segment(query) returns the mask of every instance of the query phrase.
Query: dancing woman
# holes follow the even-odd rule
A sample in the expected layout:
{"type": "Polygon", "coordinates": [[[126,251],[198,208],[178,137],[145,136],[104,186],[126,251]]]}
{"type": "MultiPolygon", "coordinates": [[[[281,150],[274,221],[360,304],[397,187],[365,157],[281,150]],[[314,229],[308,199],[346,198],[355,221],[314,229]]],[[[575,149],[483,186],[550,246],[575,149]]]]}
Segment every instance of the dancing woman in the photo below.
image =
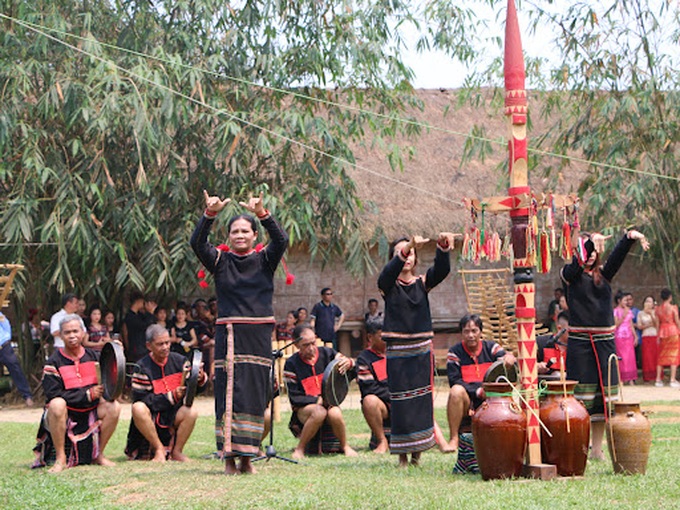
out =
{"type": "Polygon", "coordinates": [[[390,452],[399,455],[399,465],[403,467],[408,464],[408,456],[410,452],[412,464],[417,464],[421,453],[435,445],[435,428],[433,410],[433,370],[432,345],[433,331],[428,296],[429,291],[443,281],[450,272],[450,250],[453,246],[453,233],[439,233],[434,264],[425,275],[416,275],[417,249],[430,240],[415,236],[410,239],[402,238],[393,243],[390,250],[390,260],[383,269],[378,279],[378,286],[385,302],[383,338],[387,344],[387,361],[388,383],[391,399],[391,423],[390,452]]]}
{"type": "Polygon", "coordinates": [[[603,413],[605,400],[609,394],[617,398],[618,392],[618,373],[608,371],[610,354],[616,354],[614,335],[614,318],[610,283],[636,240],[640,240],[644,250],[650,247],[642,233],[634,230],[628,231],[617,244],[604,264],[600,266],[599,253],[603,252],[605,237],[599,234],[580,234],[577,226],[574,231],[575,253],[571,263],[564,266],[560,274],[565,285],[569,311],[569,335],[567,351],[567,378],[580,381],[575,390],[575,396],[582,401],[591,415],[592,425],[592,458],[603,459],[602,444],[604,429],[603,413]]]}
{"type": "Polygon", "coordinates": [[[231,200],[223,200],[204,191],[206,209],[191,238],[191,246],[201,262],[214,277],[218,303],[218,313],[215,344],[215,378],[214,383],[217,445],[226,459],[225,474],[254,473],[250,458],[257,455],[264,427],[264,414],[267,403],[272,332],[275,324],[272,301],[274,288],[273,279],[275,271],[288,245],[288,236],[263,206],[263,194],[239,204],[256,216],[269,235],[270,243],[264,248],[253,246],[259,234],[255,217],[248,215],[234,216],[228,223],[229,248],[218,249],[209,243],[207,238],[215,217],[231,200]],[[236,467],[236,457],[240,457],[240,466],[236,467]]]}

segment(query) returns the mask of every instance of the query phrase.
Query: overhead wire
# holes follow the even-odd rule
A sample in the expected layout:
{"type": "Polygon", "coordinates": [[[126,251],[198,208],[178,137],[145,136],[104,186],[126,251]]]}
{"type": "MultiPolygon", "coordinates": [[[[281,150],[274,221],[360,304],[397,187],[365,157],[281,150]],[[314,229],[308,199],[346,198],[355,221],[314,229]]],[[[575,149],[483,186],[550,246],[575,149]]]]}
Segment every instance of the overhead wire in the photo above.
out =
{"type": "MultiPolygon", "coordinates": [[[[108,63],[128,74],[158,86],[208,108],[227,115],[239,121],[290,142],[353,167],[373,174],[449,202],[453,200],[428,190],[417,187],[395,178],[351,162],[271,131],[263,127],[236,117],[223,110],[217,109],[171,88],[139,76],[107,59],[94,55],[46,33],[51,32],[82,41],[95,42],[101,46],[132,55],[195,71],[254,87],[276,92],[326,105],[405,124],[462,137],[473,140],[505,146],[507,142],[468,133],[464,133],[428,123],[367,110],[351,105],[335,102],[327,99],[317,98],[295,91],[257,83],[241,78],[148,54],[75,34],[22,20],[0,13],[0,17],[12,21],[79,52],[108,63]]],[[[528,152],[544,156],[602,168],[680,182],[680,177],[581,158],[535,148],[528,148],[528,152]]]]}
{"type": "Polygon", "coordinates": [[[454,200],[449,197],[411,184],[400,180],[387,174],[379,172],[359,164],[351,162],[345,159],[286,136],[237,116],[223,109],[219,109],[200,100],[174,89],[173,88],[140,75],[110,60],[86,51],[47,33],[40,29],[27,25],[23,21],[12,18],[0,13],[0,18],[9,19],[49,39],[59,43],[75,51],[107,64],[130,76],[164,90],[212,111],[217,115],[224,115],[235,122],[244,124],[253,128],[269,134],[279,139],[324,156],[343,164],[411,189],[446,202],[458,204],[459,200],[454,200]]]}

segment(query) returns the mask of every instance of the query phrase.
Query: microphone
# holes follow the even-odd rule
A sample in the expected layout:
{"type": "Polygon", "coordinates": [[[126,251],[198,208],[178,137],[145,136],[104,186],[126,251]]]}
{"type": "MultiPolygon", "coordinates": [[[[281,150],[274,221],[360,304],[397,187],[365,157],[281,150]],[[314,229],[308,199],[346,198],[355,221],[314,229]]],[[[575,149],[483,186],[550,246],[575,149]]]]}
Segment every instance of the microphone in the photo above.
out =
{"type": "Polygon", "coordinates": [[[545,347],[549,348],[553,348],[558,342],[558,340],[567,330],[567,328],[563,328],[550,337],[545,347]]]}

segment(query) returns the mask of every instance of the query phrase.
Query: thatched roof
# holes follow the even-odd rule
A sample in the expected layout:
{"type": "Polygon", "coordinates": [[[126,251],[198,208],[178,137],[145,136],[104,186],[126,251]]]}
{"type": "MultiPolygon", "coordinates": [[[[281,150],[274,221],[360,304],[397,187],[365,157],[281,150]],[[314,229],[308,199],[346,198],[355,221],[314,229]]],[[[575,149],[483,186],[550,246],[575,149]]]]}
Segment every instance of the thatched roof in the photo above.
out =
{"type": "MultiPolygon", "coordinates": [[[[508,129],[500,101],[491,102],[491,92],[487,90],[485,99],[478,108],[466,105],[457,108],[457,91],[437,89],[416,91],[424,105],[424,111],[412,113],[420,122],[451,131],[426,130],[414,141],[399,139],[394,141],[405,147],[412,145],[416,151],[413,158],[405,162],[403,173],[392,171],[385,156],[377,150],[370,150],[370,140],[355,150],[358,166],[370,169],[371,173],[359,168],[350,169],[350,173],[357,183],[359,195],[362,199],[373,202],[377,207],[365,211],[364,218],[367,231],[379,225],[385,230],[388,236],[416,233],[431,236],[442,230],[454,230],[460,232],[470,214],[462,206],[463,197],[503,196],[507,190],[507,152],[506,143],[508,129]],[[483,160],[475,159],[461,167],[466,137],[475,124],[483,126],[487,137],[500,142],[491,144],[494,152],[483,160]],[[397,179],[406,185],[399,184],[390,179],[397,179]]],[[[572,178],[550,190],[545,189],[547,182],[542,179],[539,171],[530,168],[530,184],[535,192],[573,193],[581,180],[572,178]]],[[[528,130],[529,144],[546,130],[546,122],[538,122],[536,113],[528,130]]],[[[529,98],[529,111],[539,112],[538,105],[533,105],[531,92],[529,98]]]]}

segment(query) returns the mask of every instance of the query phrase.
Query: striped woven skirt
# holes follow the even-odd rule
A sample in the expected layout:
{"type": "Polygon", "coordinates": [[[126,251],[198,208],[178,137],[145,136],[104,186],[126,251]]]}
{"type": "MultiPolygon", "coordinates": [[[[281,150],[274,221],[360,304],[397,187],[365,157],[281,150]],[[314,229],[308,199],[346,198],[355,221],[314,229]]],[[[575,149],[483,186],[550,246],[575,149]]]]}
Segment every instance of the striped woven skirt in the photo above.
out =
{"type": "Polygon", "coordinates": [[[618,385],[619,381],[616,360],[611,360],[611,374],[609,370],[609,359],[612,354],[616,357],[616,346],[613,333],[614,328],[570,328],[567,350],[566,370],[568,379],[579,381],[573,395],[582,402],[590,414],[601,414],[605,412],[604,404],[608,399],[610,394],[612,400],[618,400],[618,385]]]}
{"type": "Polygon", "coordinates": [[[249,323],[225,321],[221,319],[217,321],[215,344],[215,375],[214,386],[216,425],[215,429],[217,449],[224,452],[225,457],[246,456],[255,456],[258,452],[264,428],[264,412],[267,406],[269,390],[269,379],[272,351],[271,337],[274,326],[273,318],[253,318],[249,323]]]}
{"type": "Polygon", "coordinates": [[[388,383],[391,399],[391,407],[390,412],[391,426],[389,443],[391,454],[403,454],[421,452],[431,448],[435,445],[433,409],[433,368],[431,336],[414,339],[390,338],[388,333],[383,333],[383,338],[387,343],[387,361],[388,383]]]}

